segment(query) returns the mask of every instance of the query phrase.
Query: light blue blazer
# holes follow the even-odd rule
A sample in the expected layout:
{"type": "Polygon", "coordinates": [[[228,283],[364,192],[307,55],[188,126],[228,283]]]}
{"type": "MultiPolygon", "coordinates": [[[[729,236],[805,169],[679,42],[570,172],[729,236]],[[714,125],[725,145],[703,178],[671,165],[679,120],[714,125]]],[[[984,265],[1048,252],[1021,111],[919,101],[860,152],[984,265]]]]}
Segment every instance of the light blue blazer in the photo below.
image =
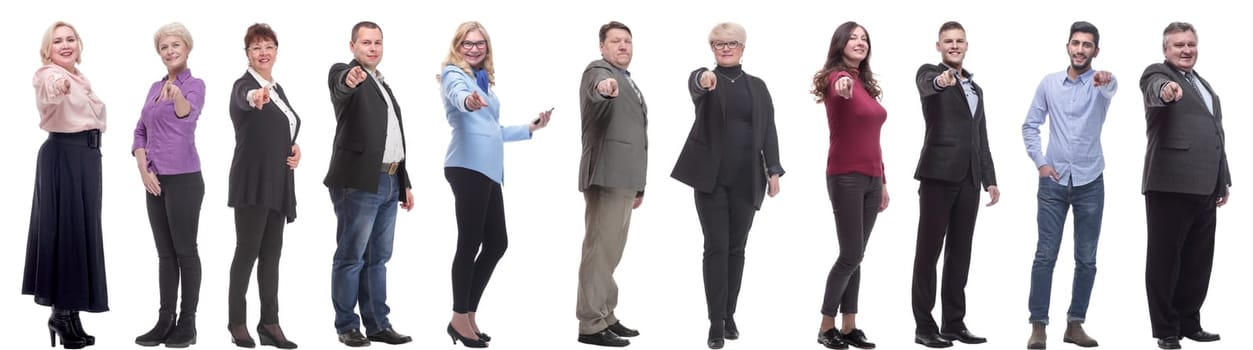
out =
{"type": "Polygon", "coordinates": [[[479,172],[499,184],[503,184],[504,171],[503,164],[504,142],[531,139],[529,125],[501,126],[499,122],[500,106],[498,98],[493,92],[480,90],[473,78],[456,66],[450,65],[445,67],[441,73],[441,92],[448,122],[452,129],[452,137],[445,158],[444,167],[462,167],[479,172]],[[472,112],[465,109],[464,100],[476,90],[487,102],[488,106],[472,112]]]}

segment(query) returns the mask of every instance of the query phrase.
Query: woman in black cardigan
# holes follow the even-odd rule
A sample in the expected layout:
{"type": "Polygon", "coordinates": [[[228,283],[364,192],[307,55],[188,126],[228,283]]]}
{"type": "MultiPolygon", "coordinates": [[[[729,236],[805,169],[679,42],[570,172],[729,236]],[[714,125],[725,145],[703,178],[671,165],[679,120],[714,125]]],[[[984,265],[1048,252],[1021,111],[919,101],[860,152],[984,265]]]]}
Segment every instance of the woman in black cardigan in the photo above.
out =
{"type": "Polygon", "coordinates": [[[228,293],[229,315],[228,328],[236,345],[250,348],[256,346],[246,327],[246,305],[245,296],[254,261],[257,261],[258,289],[261,306],[261,319],[256,328],[262,344],[287,349],[296,348],[296,344],[287,340],[278,324],[277,298],[279,263],[284,225],[295,220],[294,170],[300,161],[300,150],[295,142],[301,121],[290,106],[282,88],[273,82],[271,71],[277,54],[278,40],[268,25],[254,24],[248,28],[244,41],[249,64],[249,70],[234,83],[230,104],[230,114],[235,131],[236,145],[230,173],[228,206],[235,208],[237,243],[231,268],[228,293]]]}
{"type": "Polygon", "coordinates": [[[722,349],[725,339],[738,339],[739,332],[733,318],[743,274],[747,236],[755,213],[760,207],[765,193],[772,197],[779,192],[779,177],[785,173],[779,162],[777,137],[772,100],[764,81],[744,72],[740,64],[746,39],[744,28],[736,23],[722,23],[715,26],[709,35],[710,45],[718,66],[712,70],[701,67],[690,74],[688,85],[696,110],[694,123],[671,176],[694,189],[695,203],[704,236],[703,275],[710,322],[707,345],[713,349],[722,349]]]}

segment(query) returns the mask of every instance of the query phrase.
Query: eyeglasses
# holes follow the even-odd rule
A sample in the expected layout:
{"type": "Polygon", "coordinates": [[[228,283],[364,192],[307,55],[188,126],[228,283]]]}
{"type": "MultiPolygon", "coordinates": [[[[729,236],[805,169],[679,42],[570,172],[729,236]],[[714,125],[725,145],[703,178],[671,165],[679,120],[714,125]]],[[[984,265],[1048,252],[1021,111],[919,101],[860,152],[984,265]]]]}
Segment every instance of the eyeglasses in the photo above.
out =
{"type": "Polygon", "coordinates": [[[487,46],[487,41],[462,41],[459,46],[464,49],[470,49],[474,48],[485,49],[487,46]]]}
{"type": "Polygon", "coordinates": [[[742,46],[742,43],[738,41],[710,41],[710,45],[716,49],[736,49],[742,46]]]}

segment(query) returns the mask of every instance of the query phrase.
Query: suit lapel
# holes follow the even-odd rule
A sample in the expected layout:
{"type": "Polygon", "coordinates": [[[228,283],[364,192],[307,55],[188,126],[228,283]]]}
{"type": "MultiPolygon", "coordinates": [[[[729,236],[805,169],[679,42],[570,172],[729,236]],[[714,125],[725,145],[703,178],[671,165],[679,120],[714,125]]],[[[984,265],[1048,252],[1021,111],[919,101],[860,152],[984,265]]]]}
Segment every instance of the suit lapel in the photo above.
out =
{"type": "Polygon", "coordinates": [[[277,93],[282,100],[287,106],[288,110],[290,110],[294,119],[296,120],[296,124],[295,131],[292,135],[291,139],[294,145],[296,139],[299,134],[301,127],[301,120],[296,112],[292,106],[290,99],[287,98],[283,89],[280,84],[275,84],[274,88],[277,93]]]}

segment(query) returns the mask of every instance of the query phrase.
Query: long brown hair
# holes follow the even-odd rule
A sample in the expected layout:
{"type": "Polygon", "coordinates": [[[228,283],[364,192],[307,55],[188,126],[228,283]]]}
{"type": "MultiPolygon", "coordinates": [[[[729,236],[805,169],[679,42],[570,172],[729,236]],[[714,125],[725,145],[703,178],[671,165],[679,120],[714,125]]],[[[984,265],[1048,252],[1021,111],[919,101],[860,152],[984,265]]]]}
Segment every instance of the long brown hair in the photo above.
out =
{"type": "Polygon", "coordinates": [[[813,76],[813,88],[812,92],[816,97],[816,102],[823,102],[827,94],[829,83],[828,77],[832,72],[841,71],[847,71],[857,75],[863,87],[873,98],[881,98],[881,90],[873,75],[869,62],[871,57],[872,47],[868,33],[866,37],[867,45],[866,57],[860,63],[858,67],[847,67],[844,61],[844,49],[850,39],[853,31],[857,28],[862,28],[865,32],[865,28],[853,21],[848,21],[839,26],[833,34],[826,61],[822,69],[813,76]]]}

